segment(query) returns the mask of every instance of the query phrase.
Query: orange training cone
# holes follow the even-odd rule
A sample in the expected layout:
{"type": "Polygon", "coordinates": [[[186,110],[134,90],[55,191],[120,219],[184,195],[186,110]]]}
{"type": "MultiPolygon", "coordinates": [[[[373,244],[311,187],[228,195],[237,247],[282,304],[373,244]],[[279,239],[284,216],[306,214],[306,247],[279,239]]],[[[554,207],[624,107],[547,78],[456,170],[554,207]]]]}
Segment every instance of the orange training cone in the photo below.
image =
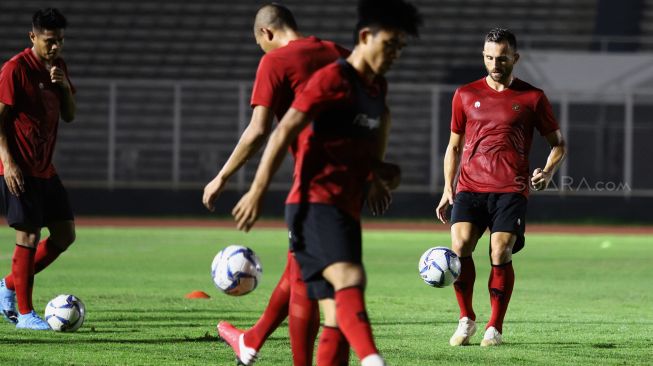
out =
{"type": "Polygon", "coordinates": [[[193,291],[185,295],[185,298],[192,299],[209,299],[210,297],[211,296],[202,291],[196,290],[197,291],[193,291]]]}

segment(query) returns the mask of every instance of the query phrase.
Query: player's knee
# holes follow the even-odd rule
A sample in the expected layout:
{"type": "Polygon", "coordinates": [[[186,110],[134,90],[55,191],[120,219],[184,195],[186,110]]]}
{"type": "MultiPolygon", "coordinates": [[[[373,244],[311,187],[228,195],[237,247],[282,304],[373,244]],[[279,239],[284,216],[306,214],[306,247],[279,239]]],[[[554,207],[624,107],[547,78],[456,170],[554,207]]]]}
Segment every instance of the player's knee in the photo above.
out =
{"type": "Polygon", "coordinates": [[[493,245],[491,251],[490,255],[492,264],[497,265],[504,264],[512,260],[512,247],[507,244],[505,245],[493,245]]]}
{"type": "Polygon", "coordinates": [[[458,237],[456,238],[452,238],[452,250],[459,256],[465,257],[471,255],[473,251],[474,245],[470,237],[466,237],[468,238],[462,237],[458,237]]]}
{"type": "Polygon", "coordinates": [[[362,266],[358,264],[341,262],[333,264],[325,269],[324,275],[334,288],[337,291],[343,288],[363,285],[365,281],[365,275],[362,266]]]}
{"type": "Polygon", "coordinates": [[[50,237],[52,244],[58,248],[62,252],[67,250],[69,246],[73,244],[76,239],[76,233],[73,229],[65,233],[60,234],[55,237],[50,237]]]}

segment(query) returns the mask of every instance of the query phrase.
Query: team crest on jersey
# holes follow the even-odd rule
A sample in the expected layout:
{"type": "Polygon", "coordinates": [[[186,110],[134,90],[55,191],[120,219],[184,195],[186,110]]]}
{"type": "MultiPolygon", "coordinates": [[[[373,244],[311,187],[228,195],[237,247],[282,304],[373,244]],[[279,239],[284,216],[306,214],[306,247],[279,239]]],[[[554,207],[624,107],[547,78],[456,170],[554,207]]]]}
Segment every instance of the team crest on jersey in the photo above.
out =
{"type": "Polygon", "coordinates": [[[365,114],[361,114],[363,113],[357,115],[354,121],[354,124],[363,127],[365,127],[369,129],[375,129],[379,127],[380,123],[379,118],[373,119],[375,118],[370,118],[365,114]]]}
{"type": "Polygon", "coordinates": [[[38,85],[39,87],[39,89],[44,89],[44,84],[40,82],[38,85]]]}
{"type": "Polygon", "coordinates": [[[480,101],[476,101],[474,104],[474,107],[478,109],[480,106],[480,101]]]}
{"type": "Polygon", "coordinates": [[[520,109],[520,105],[517,103],[513,103],[512,108],[515,111],[519,111],[520,109]]]}

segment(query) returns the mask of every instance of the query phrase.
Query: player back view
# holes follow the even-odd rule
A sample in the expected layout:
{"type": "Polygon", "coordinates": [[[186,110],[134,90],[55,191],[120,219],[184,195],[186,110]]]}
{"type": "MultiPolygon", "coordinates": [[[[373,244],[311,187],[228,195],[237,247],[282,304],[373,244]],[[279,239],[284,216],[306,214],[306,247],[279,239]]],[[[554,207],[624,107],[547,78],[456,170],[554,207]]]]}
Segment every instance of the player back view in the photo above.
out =
{"type": "MultiPolygon", "coordinates": [[[[271,130],[273,116],[280,120],[289,108],[296,95],[302,91],[310,76],[317,70],[350,52],[332,42],[324,41],[312,36],[304,37],[299,33],[295,20],[290,10],[278,4],[268,4],[259,9],[255,18],[254,31],[256,42],[266,54],[260,60],[251,97],[252,118],[227,162],[213,180],[205,187],[203,202],[208,209],[213,209],[213,204],[231,176],[253,155],[260,149],[271,130]]],[[[288,317],[290,338],[294,365],[311,365],[314,341],[319,327],[319,314],[316,302],[309,299],[294,254],[289,251],[287,265],[279,282],[273,292],[265,311],[253,327],[244,332],[223,321],[218,324],[218,334],[230,344],[240,361],[246,365],[253,363],[258,352],[269,335],[288,317]]],[[[336,331],[329,341],[339,342],[343,335],[336,331]]],[[[297,151],[294,144],[291,149],[294,157],[297,151]]]]}

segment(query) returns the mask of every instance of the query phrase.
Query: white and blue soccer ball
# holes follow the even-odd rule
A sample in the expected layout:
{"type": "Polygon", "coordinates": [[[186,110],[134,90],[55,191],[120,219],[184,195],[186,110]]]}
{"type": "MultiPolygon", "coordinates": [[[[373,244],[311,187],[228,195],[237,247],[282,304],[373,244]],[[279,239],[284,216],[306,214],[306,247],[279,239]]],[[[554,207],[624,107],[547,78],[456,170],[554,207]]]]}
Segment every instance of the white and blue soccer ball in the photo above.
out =
{"type": "Polygon", "coordinates": [[[418,264],[419,273],[424,282],[430,286],[437,287],[445,287],[450,285],[456,280],[460,273],[461,266],[459,258],[453,251],[446,247],[434,247],[428,249],[421,257],[418,264]]]}
{"type": "Polygon", "coordinates": [[[256,288],[261,278],[262,272],[261,262],[254,252],[249,248],[237,245],[230,245],[219,252],[214,258],[211,267],[211,272],[212,278],[216,287],[228,295],[239,296],[249,293],[256,288]]]}
{"type": "Polygon", "coordinates": [[[54,331],[73,332],[81,327],[85,318],[85,305],[80,299],[73,295],[63,294],[57,296],[47,303],[45,311],[45,319],[50,326],[54,331]]]}

